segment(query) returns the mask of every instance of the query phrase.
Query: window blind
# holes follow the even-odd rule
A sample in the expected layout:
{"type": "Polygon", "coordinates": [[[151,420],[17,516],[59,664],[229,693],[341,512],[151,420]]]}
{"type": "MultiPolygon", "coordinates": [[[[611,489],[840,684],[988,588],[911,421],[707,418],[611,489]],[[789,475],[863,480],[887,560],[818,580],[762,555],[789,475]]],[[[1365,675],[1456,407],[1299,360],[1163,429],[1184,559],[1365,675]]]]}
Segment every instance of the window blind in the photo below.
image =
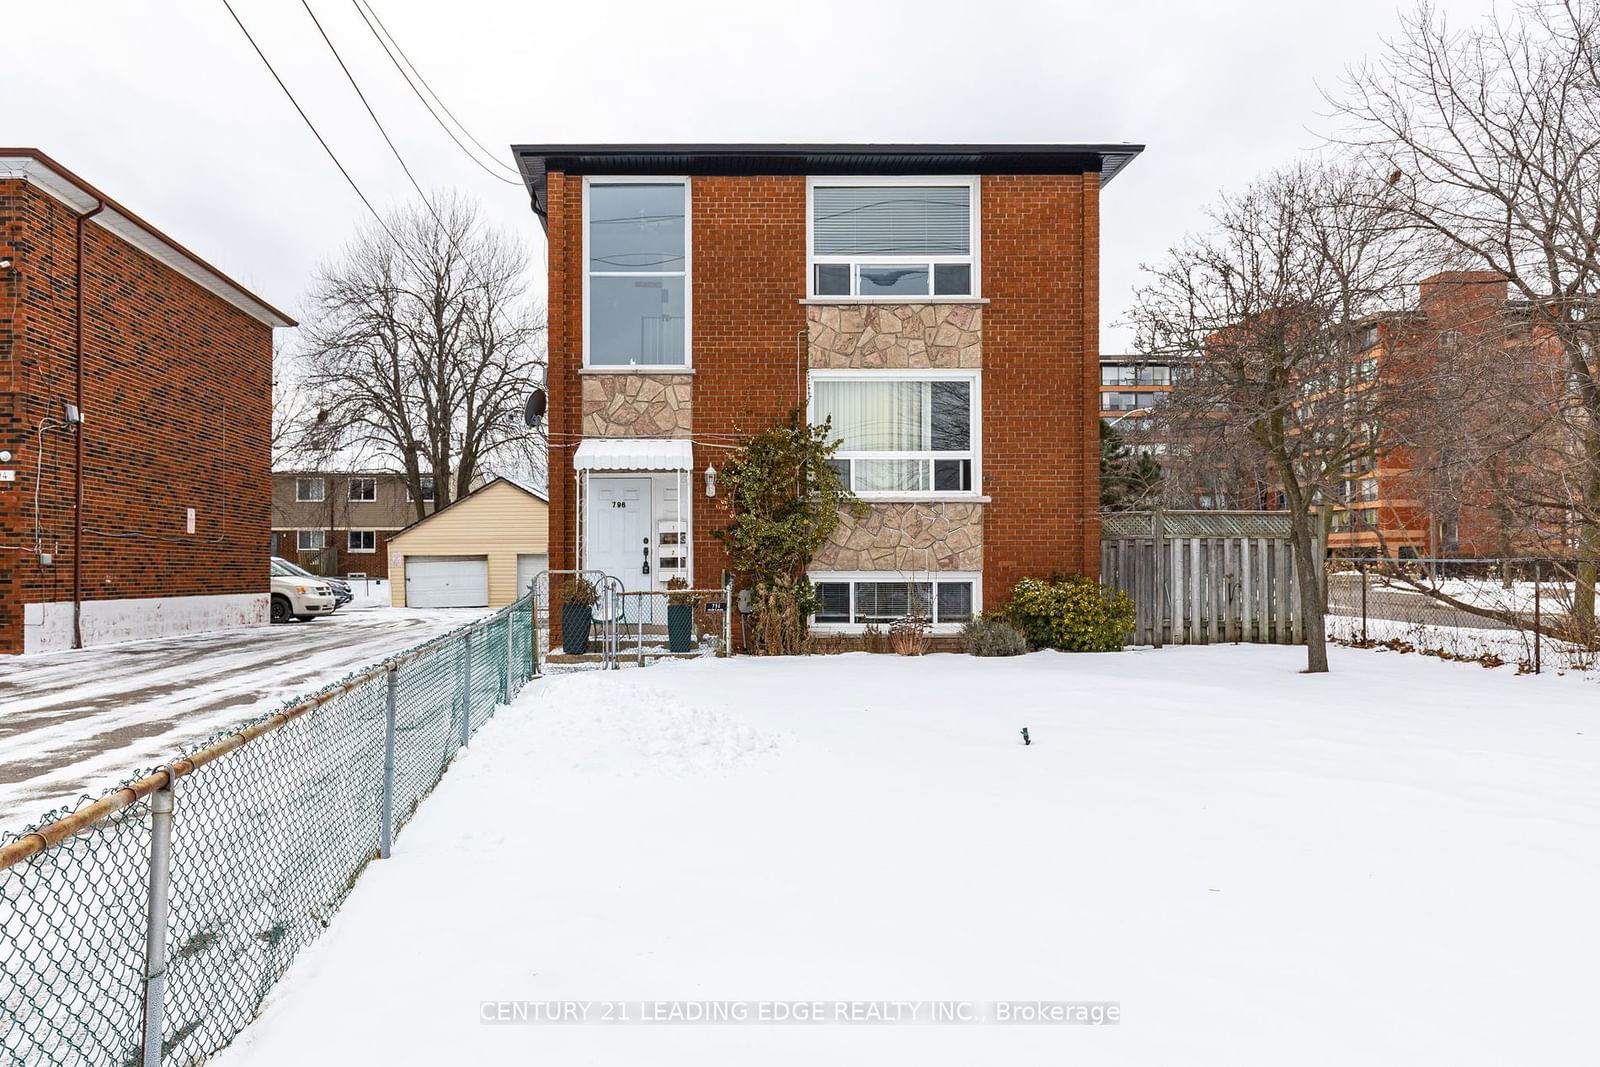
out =
{"type": "Polygon", "coordinates": [[[813,192],[813,234],[815,256],[875,256],[968,255],[970,251],[970,188],[966,186],[871,186],[867,187],[817,186],[813,192]]]}

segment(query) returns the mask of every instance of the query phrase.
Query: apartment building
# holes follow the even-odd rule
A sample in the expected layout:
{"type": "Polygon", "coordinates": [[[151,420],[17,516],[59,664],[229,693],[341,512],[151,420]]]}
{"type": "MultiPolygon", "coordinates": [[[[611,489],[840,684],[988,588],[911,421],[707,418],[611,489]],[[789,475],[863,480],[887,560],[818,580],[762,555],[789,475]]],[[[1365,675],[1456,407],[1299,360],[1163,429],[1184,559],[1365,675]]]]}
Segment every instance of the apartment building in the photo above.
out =
{"type": "Polygon", "coordinates": [[[36,148],[0,149],[0,653],[40,652],[269,621],[269,573],[263,551],[268,538],[273,329],[295,325],[290,318],[122,204],[36,148]]]}
{"type": "Polygon", "coordinates": [[[552,568],[598,568],[634,589],[662,589],[675,576],[701,587],[719,583],[727,561],[711,532],[720,522],[714,472],[741,438],[769,428],[796,409],[839,432],[841,470],[869,513],[844,521],[810,570],[826,605],[813,624],[847,632],[906,613],[910,588],[931,606],[936,628],[956,628],[1027,575],[1098,572],[1099,253],[1101,189],[1142,150],[1138,145],[818,145],[545,145],[513,149],[549,242],[550,551],[552,568]]]}
{"type": "MultiPolygon", "coordinates": [[[[1376,317],[1363,328],[1360,387],[1382,380],[1409,399],[1419,424],[1412,432],[1392,433],[1393,427],[1373,427],[1374,437],[1387,443],[1350,464],[1331,508],[1329,549],[1336,554],[1384,554],[1392,557],[1497,556],[1550,549],[1559,542],[1559,532],[1528,521],[1528,509],[1517,505],[1509,492],[1513,483],[1526,488],[1547,474],[1526,454],[1478,455],[1491,411],[1475,418],[1473,405],[1453,405],[1445,422],[1426,405],[1429,376],[1454,376],[1437,392],[1471,390],[1475,367],[1484,374],[1483,406],[1505,402],[1486,382],[1507,367],[1524,369],[1518,375],[1532,391],[1559,389],[1565,376],[1559,346],[1536,326],[1530,305],[1509,298],[1506,278],[1493,272],[1443,272],[1420,281],[1416,311],[1376,317]]],[[[1558,496],[1560,487],[1552,486],[1540,495],[1558,496]]],[[[1539,435],[1531,425],[1526,445],[1539,435]]]]}

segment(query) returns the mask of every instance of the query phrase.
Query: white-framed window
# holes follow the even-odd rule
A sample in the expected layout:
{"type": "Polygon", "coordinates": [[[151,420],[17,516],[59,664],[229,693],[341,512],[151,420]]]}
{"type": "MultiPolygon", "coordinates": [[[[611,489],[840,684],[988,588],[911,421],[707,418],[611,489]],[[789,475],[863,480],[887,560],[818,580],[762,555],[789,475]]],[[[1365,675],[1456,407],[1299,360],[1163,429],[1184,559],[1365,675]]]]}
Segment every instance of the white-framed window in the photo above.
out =
{"type": "Polygon", "coordinates": [[[311,552],[324,550],[326,542],[324,530],[318,529],[314,530],[302,529],[297,531],[297,550],[301,552],[311,552]]]}
{"type": "Polygon", "coordinates": [[[349,479],[348,498],[350,502],[374,502],[377,497],[377,481],[375,477],[354,477],[349,479]]]}
{"type": "Polygon", "coordinates": [[[584,366],[606,368],[690,366],[690,188],[688,178],[595,177],[584,180],[584,366]]]}
{"type": "Polygon", "coordinates": [[[914,495],[935,496],[974,494],[980,489],[980,380],[977,371],[891,370],[859,370],[812,373],[809,419],[814,426],[828,421],[840,447],[833,460],[848,487],[861,497],[914,495]]]}
{"type": "Polygon", "coordinates": [[[979,294],[979,242],[978,179],[971,177],[914,177],[894,178],[814,178],[808,181],[808,296],[826,298],[903,301],[924,298],[976,298],[979,294]]]}
{"type": "Polygon", "coordinates": [[[376,531],[351,529],[347,533],[347,551],[351,553],[371,553],[376,551],[376,531]]]}
{"type": "Polygon", "coordinates": [[[296,477],[296,502],[322,502],[325,498],[325,479],[318,477],[296,477]]]}
{"type": "MultiPolygon", "coordinates": [[[[422,496],[423,502],[431,502],[435,500],[435,482],[433,476],[429,475],[420,476],[422,496]]],[[[408,483],[406,490],[406,503],[412,503],[415,499],[411,489],[408,483]]]]}
{"type": "Polygon", "coordinates": [[[956,628],[971,620],[981,609],[981,579],[976,572],[949,572],[904,574],[885,572],[817,572],[809,575],[821,604],[811,621],[816,628],[859,627],[869,624],[884,626],[905,615],[916,615],[928,619],[935,628],[956,628]]]}

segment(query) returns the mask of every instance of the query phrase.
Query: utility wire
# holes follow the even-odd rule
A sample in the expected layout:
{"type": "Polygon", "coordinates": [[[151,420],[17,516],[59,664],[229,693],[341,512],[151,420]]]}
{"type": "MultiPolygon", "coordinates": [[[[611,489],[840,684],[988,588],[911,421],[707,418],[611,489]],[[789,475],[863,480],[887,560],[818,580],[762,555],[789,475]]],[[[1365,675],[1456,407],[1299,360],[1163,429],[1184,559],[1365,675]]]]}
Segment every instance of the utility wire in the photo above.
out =
{"type": "Polygon", "coordinates": [[[352,0],[353,5],[391,62],[434,120],[453,142],[477,165],[492,177],[511,185],[522,185],[519,173],[482,144],[452,112],[424,78],[370,4],[363,5],[360,0],[352,0]],[[411,73],[467,138],[483,152],[484,156],[518,177],[508,178],[490,169],[471,150],[466,147],[434,109],[427,98],[412,80],[411,73]],[[410,68],[411,74],[407,73],[406,67],[410,68]]]}
{"type": "MultiPolygon", "coordinates": [[[[477,272],[470,258],[457,241],[455,235],[446,224],[417,180],[326,31],[307,0],[300,1],[332,54],[414,189],[454,251],[460,256],[463,271],[487,293],[493,288],[477,272]]],[[[490,304],[490,315],[500,311],[502,327],[506,329],[508,338],[516,336],[519,331],[497,304],[490,304]]]]}
{"type": "Polygon", "coordinates": [[[397,247],[403,247],[397,237],[357,183],[296,99],[238,15],[229,0],[221,0],[242,32],[295,109],[344,178],[379,224],[395,243],[397,247]]]}

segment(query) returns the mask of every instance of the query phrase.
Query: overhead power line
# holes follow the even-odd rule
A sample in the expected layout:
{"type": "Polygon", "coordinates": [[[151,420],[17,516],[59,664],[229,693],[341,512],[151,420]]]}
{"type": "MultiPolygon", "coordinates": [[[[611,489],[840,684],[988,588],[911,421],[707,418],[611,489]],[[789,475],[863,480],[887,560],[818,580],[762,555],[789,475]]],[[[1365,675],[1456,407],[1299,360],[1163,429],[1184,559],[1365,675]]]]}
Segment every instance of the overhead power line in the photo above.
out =
{"type": "Polygon", "coordinates": [[[222,0],[224,5],[278,85],[334,164],[372,216],[395,243],[397,247],[402,247],[400,241],[312,121],[276,70],[228,0],[222,0]]]}
{"type": "Polygon", "coordinates": [[[492,177],[512,185],[521,185],[520,174],[479,141],[445,104],[417,68],[370,4],[363,5],[362,0],[352,0],[352,4],[391,62],[437,124],[467,157],[492,177]],[[464,145],[418,87],[419,82],[438,106],[473,144],[492,162],[516,177],[509,178],[490,169],[480,158],[464,145]]]}

